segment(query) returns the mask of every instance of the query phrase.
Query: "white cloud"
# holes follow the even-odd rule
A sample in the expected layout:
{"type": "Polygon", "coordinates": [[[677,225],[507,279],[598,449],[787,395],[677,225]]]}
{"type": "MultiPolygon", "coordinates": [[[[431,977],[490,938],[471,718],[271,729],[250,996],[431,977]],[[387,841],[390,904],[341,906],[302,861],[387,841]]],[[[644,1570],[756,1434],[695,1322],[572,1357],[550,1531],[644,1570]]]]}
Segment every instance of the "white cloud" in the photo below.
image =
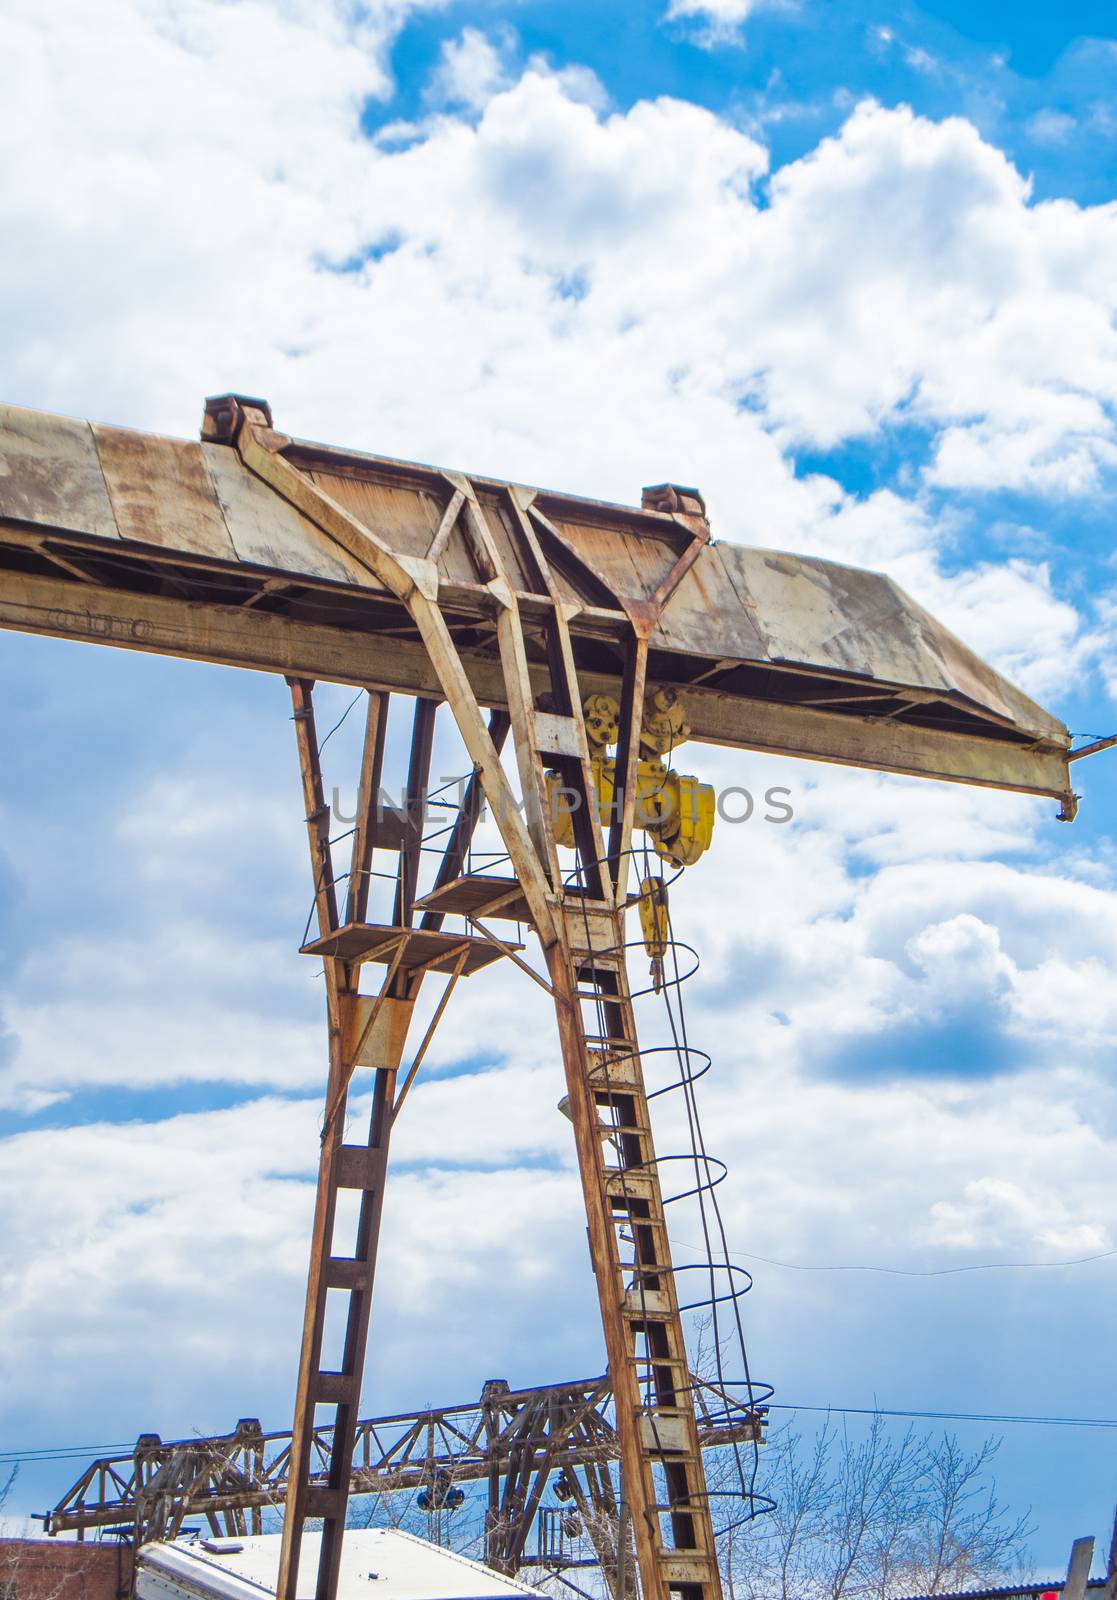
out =
{"type": "Polygon", "coordinates": [[[1031,117],[1027,124],[1027,130],[1031,137],[1041,144],[1058,145],[1065,144],[1077,128],[1076,118],[1068,114],[1051,108],[1043,108],[1031,117]]]}
{"type": "Polygon", "coordinates": [[[515,41],[509,29],[496,40],[478,28],[466,27],[457,39],[447,39],[442,45],[440,61],[427,89],[427,97],[433,105],[463,106],[473,110],[481,110],[495,94],[509,85],[508,53],[515,41]]]}
{"type": "MultiPolygon", "coordinates": [[[[17,1425],[84,1431],[91,1425],[106,1440],[153,1427],[167,1436],[226,1426],[246,1409],[281,1427],[291,1399],[317,1152],[317,1102],[261,1099],[239,1108],[135,1125],[96,1125],[22,1136],[7,1142],[0,1186],[8,1225],[0,1251],[0,1332],[5,1352],[5,1434],[13,1440],[17,1425]],[[129,1348],[129,1382],[119,1383],[122,1329],[129,1348]],[[38,1380],[46,1369],[54,1375],[46,1393],[38,1380]]],[[[472,1112],[450,1134],[439,1156],[420,1173],[396,1172],[377,1287],[387,1313],[380,1323],[378,1379],[395,1367],[391,1395],[415,1399],[425,1362],[446,1354],[445,1318],[468,1304],[470,1330],[454,1328],[461,1369],[485,1364],[484,1331],[503,1317],[523,1327],[531,1308],[486,1307],[486,1281],[518,1281],[526,1288],[557,1270],[566,1275],[581,1197],[573,1174],[520,1166],[517,1141],[536,1142],[523,1117],[503,1115],[486,1147],[499,1172],[470,1164],[486,1104],[496,1103],[502,1084],[473,1079],[472,1112]]],[[[369,1113],[367,1097],[354,1105],[354,1122],[369,1113]]],[[[512,1377],[531,1379],[521,1358],[512,1377]]],[[[559,1318],[551,1337],[567,1332],[559,1318]]]]}
{"type": "Polygon", "coordinates": [[[927,1235],[930,1242],[971,1248],[980,1240],[996,1239],[1001,1249],[1021,1241],[1026,1249],[1047,1248],[1055,1260],[1071,1258],[1073,1254],[1101,1253],[1112,1247],[1109,1231],[1099,1223],[1075,1222],[1069,1214],[1065,1199],[1049,1180],[1026,1188],[1013,1180],[986,1177],[967,1182],[957,1200],[936,1202],[931,1211],[927,1235]]]}
{"type": "Polygon", "coordinates": [[[740,24],[758,9],[763,0],[671,0],[667,16],[669,20],[689,16],[702,16],[727,24],[740,24]]]}
{"type": "Polygon", "coordinates": [[[1036,698],[1058,697],[1071,681],[1086,682],[1093,667],[1109,659],[1113,633],[1101,608],[1094,619],[1084,615],[1057,594],[1049,564],[1009,558],[1000,562],[983,561],[948,578],[925,561],[915,564],[905,580],[921,598],[921,602],[978,652],[1036,698]]]}
{"type": "Polygon", "coordinates": [[[663,20],[690,22],[696,25],[690,35],[691,42],[704,49],[711,49],[724,45],[738,45],[743,42],[742,25],[757,12],[774,10],[793,11],[798,9],[799,0],[671,0],[663,20]]]}
{"type": "Polygon", "coordinates": [[[446,45],[430,93],[467,106],[474,123],[443,115],[370,143],[359,127],[364,101],[384,91],[383,55],[334,11],[304,49],[302,13],[270,13],[254,59],[281,69],[243,68],[249,1],[222,9],[221,45],[201,0],[175,34],[118,0],[88,42],[82,29],[52,43],[49,79],[39,12],[7,24],[22,126],[45,97],[67,107],[5,172],[7,214],[18,220],[24,249],[7,254],[1,286],[10,314],[9,392],[33,401],[192,429],[195,396],[227,384],[269,393],[285,426],[630,495],[648,475],[701,475],[723,534],[776,544],[817,537],[834,492],[794,481],[776,446],[822,448],[903,423],[922,432],[935,485],[1084,493],[1113,462],[1117,337],[1112,330],[1117,222],[1112,208],[1031,202],[1026,180],[962,118],[939,122],[863,104],[836,137],[774,174],[764,208],[753,195],[767,168],[765,151],[711,112],[671,99],[609,115],[585,103],[584,89],[538,60],[515,82],[503,39],[470,28],[446,45]],[[389,392],[361,380],[370,365],[410,375],[389,392]],[[78,285],[64,266],[78,240],[86,268],[78,285]],[[102,91],[91,95],[90,56],[104,59],[102,91]],[[251,141],[233,135],[246,118],[259,130],[251,141]],[[581,439],[560,424],[583,418],[581,439]]]}
{"type": "Polygon", "coordinates": [[[1117,214],[1111,206],[1083,210],[1067,202],[1031,203],[1027,185],[1006,159],[961,118],[933,124],[910,113],[862,105],[839,135],[773,177],[771,206],[757,225],[767,244],[755,254],[769,280],[762,389],[770,411],[788,432],[824,446],[892,419],[944,431],[934,453],[932,476],[940,485],[1083,490],[1113,458],[1113,403],[1117,390],[1117,338],[1111,325],[1114,296],[1096,275],[1097,251],[1110,260],[1117,246],[1117,214]],[[793,304],[807,319],[792,322],[793,304]]]}
{"type": "MultiPolygon", "coordinates": [[[[1039,696],[1101,662],[1117,621],[1111,599],[1090,615],[1070,605],[1052,551],[979,546],[960,489],[1083,496],[1114,461],[1116,213],[1033,198],[1025,179],[968,123],[861,105],[835,137],[770,177],[764,146],[709,110],[666,97],[611,111],[586,73],[516,66],[508,39],[467,28],[444,48],[424,121],[363,133],[388,89],[387,45],[406,8],[192,3],[183,11],[118,0],[64,28],[22,0],[0,23],[9,82],[0,183],[15,248],[0,259],[7,399],[191,433],[202,395],[228,386],[267,394],[289,430],[630,500],[644,483],[674,477],[703,486],[719,536],[879,566],[1039,696]],[[790,456],[908,429],[914,462],[890,490],[854,497],[824,473],[798,477],[790,456]]],[[[310,1095],[159,1121],[32,1133],[8,1143],[3,1313],[12,1357],[13,1438],[36,1364],[63,1372],[43,1422],[120,1416],[120,1329],[137,1351],[126,1429],[215,1427],[250,1409],[279,1424],[287,1413],[301,1297],[324,1046],[319,981],[294,952],[310,897],[293,758],[284,743],[282,779],[248,730],[273,718],[276,744],[288,736],[281,685],[252,693],[223,679],[204,712],[221,732],[200,740],[183,684],[128,722],[90,667],[36,692],[42,730],[78,695],[98,752],[74,750],[70,777],[33,805],[13,778],[3,821],[11,874],[38,918],[22,923],[2,1002],[18,1051],[3,1062],[8,1100],[23,1107],[82,1090],[213,1082],[310,1095]],[[159,731],[158,777],[128,762],[142,732],[159,731]],[[120,782],[94,802],[79,777],[108,768],[120,782]]],[[[724,1190],[733,1243],[788,1259],[971,1262],[975,1253],[1060,1254],[1111,1236],[1114,1097],[1098,1064],[1117,1023],[1117,917],[1101,864],[1087,852],[1073,867],[1044,803],[695,749],[680,764],[734,783],[792,785],[796,823],[719,828],[714,853],[674,893],[681,931],[704,955],[686,997],[694,1041],[718,1051],[702,1100],[734,1175],[724,1190]],[[961,1073],[948,1048],[984,1012],[1002,1078],[961,1073]],[[917,1062],[908,1028],[948,1040],[917,1062]]],[[[521,1380],[601,1362],[548,1000],[524,977],[497,972],[464,985],[398,1131],[370,1392],[450,1400],[495,1362],[521,1380]]],[[[849,1395],[860,1358],[911,1396],[911,1318],[892,1301],[769,1277],[750,1309],[761,1370],[849,1395]]],[[[966,1319],[920,1319],[965,1371],[974,1346],[1001,1352],[1010,1336],[1038,1361],[1047,1336],[975,1291],[966,1319]]],[[[736,28],[750,7],[732,0],[689,11],[736,28]]],[[[666,1141],[678,1133],[678,1107],[657,1101],[666,1141]]]]}

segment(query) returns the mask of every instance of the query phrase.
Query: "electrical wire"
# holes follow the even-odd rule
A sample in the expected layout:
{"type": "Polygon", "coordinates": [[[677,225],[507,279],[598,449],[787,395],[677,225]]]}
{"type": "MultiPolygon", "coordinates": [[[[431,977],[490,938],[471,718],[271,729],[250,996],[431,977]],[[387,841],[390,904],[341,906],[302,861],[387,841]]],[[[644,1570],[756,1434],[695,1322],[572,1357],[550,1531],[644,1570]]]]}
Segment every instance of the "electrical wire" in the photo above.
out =
{"type": "Polygon", "coordinates": [[[828,1406],[785,1403],[771,1405],[769,1409],[793,1412],[802,1411],[815,1413],[981,1423],[986,1424],[1111,1429],[1117,1429],[1117,1418],[1090,1418],[1047,1416],[1022,1414],[970,1413],[935,1410],[922,1410],[893,1408],[828,1406]]]}
{"type": "MultiPolygon", "coordinates": [[[[1034,1426],[1117,1430],[1117,1418],[1058,1416],[1026,1414],[978,1413],[944,1410],[841,1406],[836,1404],[811,1404],[773,1401],[768,1403],[768,1410],[792,1413],[799,1412],[828,1415],[843,1415],[977,1423],[1004,1426],[1034,1426]]],[[[121,1459],[132,1455],[132,1446],[128,1444],[102,1446],[53,1446],[0,1452],[0,1464],[47,1462],[72,1459],[103,1458],[121,1459]]]]}
{"type": "MultiPolygon", "coordinates": [[[[1117,1248],[1091,1255],[1059,1261],[1006,1262],[978,1263],[932,1269],[915,1269],[866,1264],[806,1264],[785,1262],[750,1252],[737,1250],[729,1252],[732,1256],[759,1262],[781,1269],[808,1273],[845,1272],[864,1272],[918,1278],[931,1278],[978,1272],[1068,1268],[1117,1257],[1117,1248]]],[[[683,1248],[701,1250],[700,1246],[679,1240],[683,1248]]]]}
{"type": "Polygon", "coordinates": [[[354,707],[366,691],[361,688],[346,708],[342,715],[325,736],[319,742],[318,750],[319,756],[329,740],[343,724],[354,707]]]}
{"type": "Polygon", "coordinates": [[[0,1451],[0,1463],[47,1461],[77,1458],[118,1456],[132,1450],[129,1444],[88,1446],[75,1444],[67,1446],[35,1447],[23,1450],[0,1451]]]}

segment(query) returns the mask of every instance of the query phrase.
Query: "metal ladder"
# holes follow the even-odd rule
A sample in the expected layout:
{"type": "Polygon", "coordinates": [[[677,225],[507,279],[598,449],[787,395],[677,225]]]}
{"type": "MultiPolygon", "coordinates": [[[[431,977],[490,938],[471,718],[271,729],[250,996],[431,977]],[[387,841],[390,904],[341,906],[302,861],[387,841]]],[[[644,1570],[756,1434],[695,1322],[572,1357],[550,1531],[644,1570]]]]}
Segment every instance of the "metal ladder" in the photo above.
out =
{"type": "Polygon", "coordinates": [[[657,1572],[664,1588],[688,1600],[717,1600],[720,1584],[689,1370],[624,950],[626,940],[623,911],[567,898],[563,912],[568,971],[573,982],[580,1047],[573,1060],[581,1066],[583,1095],[593,1109],[595,1147],[582,1172],[588,1210],[595,1205],[604,1221],[594,1258],[605,1323],[623,1454],[640,1458],[635,1483],[628,1458],[625,1487],[646,1591],[648,1570],[657,1572]],[[626,1433],[636,1448],[623,1452],[626,1433]]]}

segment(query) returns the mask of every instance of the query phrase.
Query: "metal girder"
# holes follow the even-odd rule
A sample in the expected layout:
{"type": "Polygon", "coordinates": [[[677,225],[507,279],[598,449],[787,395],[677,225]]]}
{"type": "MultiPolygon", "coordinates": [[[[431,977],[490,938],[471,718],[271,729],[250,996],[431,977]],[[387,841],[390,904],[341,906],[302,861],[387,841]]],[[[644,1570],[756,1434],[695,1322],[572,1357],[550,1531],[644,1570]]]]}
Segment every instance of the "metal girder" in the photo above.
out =
{"type": "MultiPolygon", "coordinates": [[[[339,621],[328,609],[301,616],[293,606],[289,615],[206,600],[201,589],[191,598],[84,584],[62,574],[0,573],[0,628],[272,673],[441,698],[438,678],[421,643],[339,621]]],[[[1023,744],[918,726],[902,721],[727,693],[700,684],[685,691],[694,741],[914,776],[1034,794],[1064,802],[1069,786],[1066,750],[1059,744],[1023,744]]],[[[505,692],[498,662],[462,652],[463,667],[476,698],[483,706],[506,709],[505,692]]],[[[603,671],[600,663],[579,670],[586,692],[621,693],[621,670],[603,671]]],[[[533,682],[542,682],[542,671],[529,662],[533,682]]],[[[670,681],[670,673],[658,671],[656,682],[670,681]]],[[[0,553],[7,530],[0,524],[0,553]]]]}
{"type": "MultiPolygon", "coordinates": [[[[510,1391],[502,1381],[488,1382],[480,1399],[439,1408],[357,1421],[348,1490],[352,1496],[414,1491],[446,1472],[454,1483],[496,1482],[491,1504],[497,1522],[502,1502],[501,1483],[520,1445],[524,1414],[541,1411],[547,1427],[538,1441],[533,1470],[552,1474],[594,1466],[607,1469],[619,1456],[608,1377],[510,1391]]],[[[174,1538],[187,1520],[206,1519],[214,1531],[259,1532],[262,1510],[283,1505],[289,1481],[291,1432],[264,1432],[256,1419],[243,1419],[229,1434],[164,1442],[155,1435],[142,1435],[131,1454],[93,1460],[44,1519],[46,1533],[83,1535],[105,1528],[130,1528],[137,1545],[153,1538],[174,1538]]],[[[700,1400],[700,1435],[704,1449],[720,1448],[746,1437],[758,1438],[766,1416],[760,1407],[751,1424],[726,1425],[718,1392],[695,1379],[700,1400]]],[[[314,1483],[324,1486],[330,1479],[332,1430],[320,1427],[312,1435],[311,1468],[314,1483]]],[[[500,1527],[503,1549],[525,1546],[518,1529],[500,1527]]]]}
{"type": "Polygon", "coordinates": [[[0,406],[0,626],[408,693],[441,694],[440,683],[405,601],[415,585],[441,607],[459,646],[463,668],[481,704],[503,706],[503,675],[492,670],[491,641],[501,602],[474,557],[489,536],[505,559],[506,580],[529,624],[545,603],[525,570],[526,535],[510,508],[518,500],[554,573],[580,678],[618,690],[628,629],[649,617],[648,640],[654,680],[687,690],[695,739],[1056,797],[1070,813],[1067,729],[978,658],[885,577],[820,560],[710,542],[699,496],[649,491],[641,508],[614,506],[288,439],[272,430],[266,408],[225,398],[210,406],[201,445],[0,406]],[[240,448],[240,429],[247,414],[258,426],[240,448]]]}

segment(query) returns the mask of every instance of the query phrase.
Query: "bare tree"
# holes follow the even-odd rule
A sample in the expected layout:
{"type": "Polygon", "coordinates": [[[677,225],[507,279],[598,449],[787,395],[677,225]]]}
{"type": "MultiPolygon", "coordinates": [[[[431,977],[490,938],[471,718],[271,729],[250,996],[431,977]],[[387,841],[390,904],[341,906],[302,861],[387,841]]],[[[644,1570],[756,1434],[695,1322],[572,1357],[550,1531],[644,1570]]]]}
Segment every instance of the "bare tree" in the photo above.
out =
{"type": "MultiPolygon", "coordinates": [[[[811,1441],[789,1427],[775,1433],[763,1450],[762,1488],[776,1501],[775,1511],[746,1523],[740,1500],[718,1500],[735,1509],[723,1513],[724,1534],[719,1541],[726,1589],[732,1600],[882,1600],[913,1593],[933,1595],[1000,1581],[1020,1570],[1031,1531],[1027,1517],[1016,1518],[998,1499],[990,1468],[1000,1442],[988,1439],[973,1453],[963,1451],[955,1437],[923,1435],[911,1429],[896,1439],[883,1417],[875,1416],[864,1436],[855,1439],[829,1419],[811,1441]]],[[[712,1489],[725,1489],[737,1471],[722,1451],[707,1456],[707,1472],[712,1489]]]]}
{"type": "MultiPolygon", "coordinates": [[[[761,1451],[758,1489],[775,1501],[775,1511],[750,1521],[740,1493],[742,1465],[748,1477],[752,1444],[706,1452],[707,1479],[721,1529],[718,1545],[727,1600],[887,1600],[910,1594],[934,1595],[1014,1579],[1023,1573],[1028,1517],[1015,1517],[998,1498],[991,1468],[1000,1442],[990,1438],[968,1454],[953,1436],[896,1431],[878,1414],[863,1431],[852,1433],[832,1419],[806,1438],[789,1426],[774,1432],[761,1451]]],[[[404,1528],[476,1558],[484,1554],[487,1495],[473,1483],[463,1483],[464,1497],[450,1496],[457,1475],[451,1467],[424,1491],[382,1489],[354,1505],[350,1525],[404,1528]]],[[[605,1549],[616,1550],[616,1530],[586,1526],[590,1508],[560,1496],[558,1510],[570,1518],[569,1554],[591,1560],[605,1549]]],[[[577,1576],[578,1589],[603,1597],[609,1592],[604,1573],[583,1567],[577,1576]]],[[[530,1580],[558,1595],[558,1580],[538,1568],[530,1580]]],[[[634,1570],[625,1586],[632,1595],[636,1581],[634,1570]]]]}

